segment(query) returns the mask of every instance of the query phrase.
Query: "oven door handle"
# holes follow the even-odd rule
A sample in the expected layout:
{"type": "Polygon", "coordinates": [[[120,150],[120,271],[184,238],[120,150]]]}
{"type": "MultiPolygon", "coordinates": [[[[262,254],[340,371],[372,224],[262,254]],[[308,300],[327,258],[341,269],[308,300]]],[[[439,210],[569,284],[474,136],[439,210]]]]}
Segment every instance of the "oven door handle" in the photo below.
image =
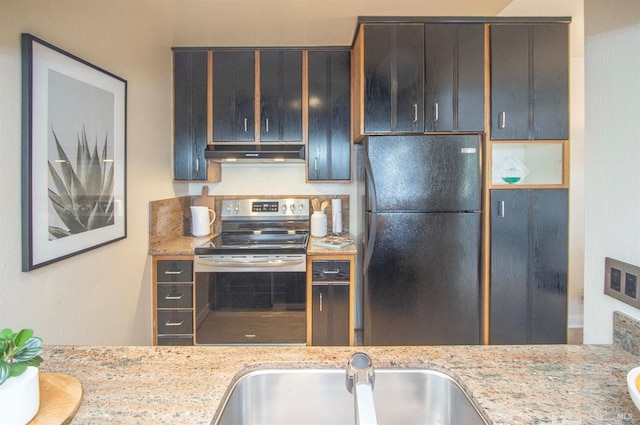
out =
{"type": "Polygon", "coordinates": [[[197,259],[201,264],[220,267],[245,267],[249,268],[256,267],[285,267],[302,264],[306,261],[304,259],[288,260],[272,259],[274,260],[247,260],[231,261],[227,260],[221,261],[214,259],[197,259]]]}

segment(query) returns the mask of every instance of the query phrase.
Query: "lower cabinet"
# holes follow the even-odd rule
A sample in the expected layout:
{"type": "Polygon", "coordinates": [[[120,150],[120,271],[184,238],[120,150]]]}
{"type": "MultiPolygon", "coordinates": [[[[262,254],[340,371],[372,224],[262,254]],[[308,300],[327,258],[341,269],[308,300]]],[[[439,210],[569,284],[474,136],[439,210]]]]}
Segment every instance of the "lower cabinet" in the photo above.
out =
{"type": "Polygon", "coordinates": [[[154,274],[154,344],[159,345],[193,345],[194,324],[193,317],[193,257],[169,256],[163,256],[153,258],[154,274]]]}
{"type": "Polygon", "coordinates": [[[312,313],[313,317],[312,326],[312,344],[324,346],[329,345],[349,345],[349,282],[341,284],[322,284],[314,283],[312,286],[312,313]]]}
{"type": "Polygon", "coordinates": [[[566,343],[567,333],[567,281],[568,259],[568,189],[509,189],[511,190],[491,190],[491,272],[489,330],[489,344],[533,344],[566,343]]]}
{"type": "Polygon", "coordinates": [[[342,346],[353,345],[353,310],[352,306],[353,260],[350,256],[346,259],[317,257],[313,256],[309,262],[308,271],[308,281],[310,297],[307,304],[308,310],[308,335],[307,339],[308,345],[327,346],[342,346]]]}

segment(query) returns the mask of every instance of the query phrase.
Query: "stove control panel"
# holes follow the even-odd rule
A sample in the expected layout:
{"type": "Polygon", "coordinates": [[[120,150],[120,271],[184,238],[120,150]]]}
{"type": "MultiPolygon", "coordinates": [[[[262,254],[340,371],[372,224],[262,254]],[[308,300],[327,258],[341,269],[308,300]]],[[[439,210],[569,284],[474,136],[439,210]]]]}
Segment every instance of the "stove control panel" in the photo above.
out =
{"type": "Polygon", "coordinates": [[[308,199],[298,198],[289,198],[285,199],[248,199],[222,200],[221,219],[233,220],[257,218],[264,219],[274,219],[281,218],[303,220],[308,220],[310,213],[310,203],[308,199]]]}

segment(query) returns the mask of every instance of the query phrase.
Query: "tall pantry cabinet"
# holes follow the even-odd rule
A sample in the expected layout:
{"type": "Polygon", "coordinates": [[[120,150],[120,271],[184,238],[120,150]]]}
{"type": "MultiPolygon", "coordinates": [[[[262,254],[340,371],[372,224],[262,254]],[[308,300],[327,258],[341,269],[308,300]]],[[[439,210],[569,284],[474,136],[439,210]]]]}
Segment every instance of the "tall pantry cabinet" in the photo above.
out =
{"type": "Polygon", "coordinates": [[[490,26],[490,70],[491,107],[489,136],[487,142],[487,201],[489,238],[486,249],[489,254],[488,323],[488,343],[496,344],[566,343],[568,289],[569,135],[568,83],[569,79],[568,23],[542,22],[538,23],[497,23],[490,26]]]}

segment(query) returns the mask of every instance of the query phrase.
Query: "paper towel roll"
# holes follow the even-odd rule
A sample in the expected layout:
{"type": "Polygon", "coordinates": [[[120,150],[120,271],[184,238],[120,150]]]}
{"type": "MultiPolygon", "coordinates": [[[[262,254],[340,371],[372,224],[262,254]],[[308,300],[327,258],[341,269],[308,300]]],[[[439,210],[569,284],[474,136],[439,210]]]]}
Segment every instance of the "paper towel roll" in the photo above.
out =
{"type": "Polygon", "coordinates": [[[342,206],[341,199],[332,199],[332,231],[334,234],[338,234],[342,233],[342,206]]]}

